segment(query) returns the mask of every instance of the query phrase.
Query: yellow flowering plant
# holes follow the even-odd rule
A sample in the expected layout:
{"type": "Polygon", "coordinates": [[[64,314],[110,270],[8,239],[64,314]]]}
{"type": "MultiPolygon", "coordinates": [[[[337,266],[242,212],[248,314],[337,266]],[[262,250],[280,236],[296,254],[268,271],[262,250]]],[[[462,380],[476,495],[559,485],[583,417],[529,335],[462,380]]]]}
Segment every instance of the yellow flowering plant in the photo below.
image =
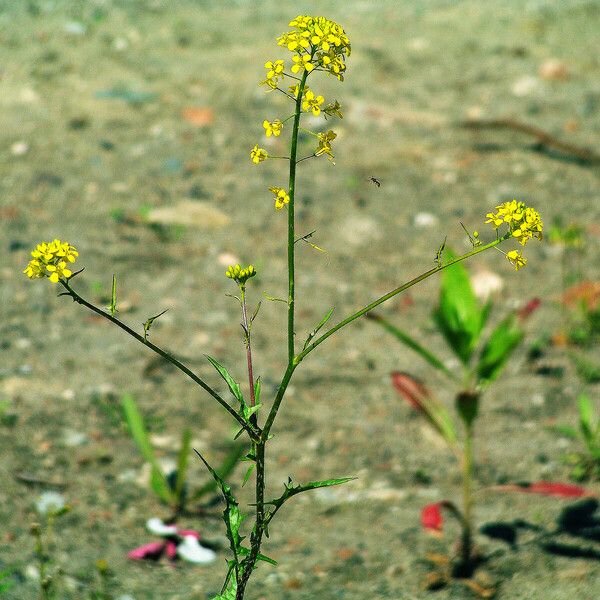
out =
{"type": "MultiPolygon", "coordinates": [[[[242,387],[224,366],[213,357],[206,357],[227,385],[231,398],[224,397],[180,360],[148,339],[148,331],[156,315],[145,323],[143,332],[136,331],[115,316],[117,308],[116,285],[114,287],[109,311],[96,306],[81,296],[72,285],[73,279],[80,271],[72,273],[66,266],[77,257],[76,249],[56,240],[50,251],[43,244],[32,253],[32,262],[24,271],[30,278],[45,277],[65,288],[63,294],[113,323],[139,342],[168,361],[210,395],[235,421],[249,448],[244,460],[250,463],[244,481],[254,478],[254,510],[251,518],[243,513],[229,483],[225,481],[203,456],[198,455],[214,478],[225,501],[223,516],[231,554],[223,588],[213,600],[243,600],[251,576],[260,561],[276,563],[262,552],[262,545],[280,508],[292,497],[308,490],[347,483],[352,476],[300,484],[288,479],[281,496],[269,499],[265,497],[267,470],[266,449],[273,435],[273,427],[292,378],[299,365],[331,336],[392,298],[451,265],[498,246],[512,236],[527,241],[530,231],[536,236],[535,222],[526,211],[520,219],[514,213],[508,231],[486,244],[476,240],[468,253],[444,261],[438,260],[433,268],[398,286],[328,327],[334,309],[329,310],[307,335],[300,347],[296,342],[295,255],[296,239],[295,232],[296,170],[303,161],[325,155],[333,159],[332,143],[337,137],[332,128],[324,132],[307,132],[318,140],[317,148],[298,159],[300,123],[305,113],[326,118],[343,117],[342,107],[337,100],[326,103],[325,98],[307,87],[308,76],[325,73],[343,82],[352,46],[342,26],[322,16],[298,16],[289,23],[290,29],[277,39],[278,44],[293,55],[286,60],[279,58],[265,62],[266,77],[260,84],[269,92],[276,91],[286,96],[293,104],[293,113],[286,118],[262,121],[265,136],[280,136],[285,123],[291,121],[288,157],[274,157],[256,143],[249,154],[255,165],[274,158],[284,159],[288,162],[287,188],[274,184],[268,188],[275,198],[275,209],[287,212],[287,296],[284,300],[287,312],[287,365],[273,397],[266,400],[262,397],[260,379],[254,375],[251,333],[261,303],[250,316],[247,307],[247,288],[257,273],[253,266],[231,265],[225,275],[238,286],[244,344],[246,349],[248,397],[242,392],[242,387]],[[281,87],[286,80],[291,80],[291,85],[281,87]]],[[[493,224],[505,214],[492,217],[493,224]]]]}

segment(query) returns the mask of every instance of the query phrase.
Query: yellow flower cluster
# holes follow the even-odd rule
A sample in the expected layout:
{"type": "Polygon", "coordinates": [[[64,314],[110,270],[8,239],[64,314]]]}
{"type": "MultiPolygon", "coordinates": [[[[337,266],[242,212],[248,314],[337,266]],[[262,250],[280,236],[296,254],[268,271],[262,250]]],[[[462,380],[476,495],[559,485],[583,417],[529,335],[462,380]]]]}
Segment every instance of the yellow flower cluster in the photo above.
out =
{"type": "Polygon", "coordinates": [[[488,213],[486,223],[492,224],[496,229],[504,223],[507,223],[512,235],[517,238],[520,244],[524,246],[530,238],[535,238],[541,241],[542,237],[543,224],[539,214],[535,209],[528,207],[521,201],[513,200],[495,207],[497,212],[493,213],[488,213]]]}
{"type": "MultiPolygon", "coordinates": [[[[535,238],[541,241],[543,234],[543,223],[540,215],[535,209],[528,207],[521,201],[513,200],[496,206],[496,212],[491,212],[487,214],[485,223],[490,224],[496,229],[506,223],[512,236],[516,238],[522,246],[525,246],[530,239],[535,238]]],[[[512,250],[506,253],[507,258],[515,268],[515,270],[518,270],[526,265],[527,259],[522,255],[522,251],[512,250]]]]}
{"type": "Polygon", "coordinates": [[[275,208],[278,210],[282,209],[285,205],[289,203],[290,199],[288,194],[285,189],[277,187],[269,187],[269,190],[274,194],[275,198],[275,208]]]}
{"type": "Polygon", "coordinates": [[[251,158],[254,163],[257,164],[264,161],[268,158],[268,154],[266,150],[262,148],[259,148],[257,144],[256,144],[250,153],[251,158]]]}
{"type": "Polygon", "coordinates": [[[344,72],[346,68],[345,59],[351,52],[350,42],[343,28],[338,24],[324,17],[301,15],[292,20],[289,24],[294,30],[286,32],[277,39],[278,45],[286,46],[289,51],[297,53],[292,56],[293,63],[292,72],[297,73],[302,70],[309,72],[317,67],[333,75],[342,81],[344,72]]]}
{"type": "Polygon", "coordinates": [[[32,259],[23,271],[30,279],[48,277],[52,283],[56,283],[61,279],[67,279],[72,276],[72,271],[67,268],[68,263],[74,263],[78,255],[76,248],[67,242],[63,242],[58,239],[56,239],[51,242],[44,242],[37,245],[36,249],[31,252],[32,259]]]}
{"type": "Polygon", "coordinates": [[[241,268],[241,267],[238,263],[234,266],[229,266],[225,274],[229,278],[236,282],[239,286],[244,286],[247,280],[255,276],[257,272],[253,266],[251,265],[245,268],[241,268]]]}

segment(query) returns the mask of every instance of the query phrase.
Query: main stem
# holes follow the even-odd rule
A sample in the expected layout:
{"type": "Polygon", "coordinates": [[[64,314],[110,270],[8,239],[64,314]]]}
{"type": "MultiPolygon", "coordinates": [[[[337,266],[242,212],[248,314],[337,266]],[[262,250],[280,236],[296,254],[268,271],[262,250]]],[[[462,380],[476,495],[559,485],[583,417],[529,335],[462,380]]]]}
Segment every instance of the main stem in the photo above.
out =
{"type": "Polygon", "coordinates": [[[289,194],[288,213],[288,258],[288,365],[292,364],[295,355],[294,346],[295,297],[295,219],[294,215],[295,201],[295,187],[297,156],[298,131],[300,122],[302,99],[308,73],[309,72],[305,71],[299,84],[296,101],[290,152],[289,185],[288,196],[289,194]]]}
{"type": "MultiPolygon", "coordinates": [[[[297,155],[298,135],[301,112],[302,98],[308,72],[305,71],[299,84],[295,107],[290,153],[288,220],[288,344],[288,366],[282,383],[279,388],[274,404],[279,406],[294,368],[295,353],[294,344],[295,298],[295,231],[294,208],[297,155]]],[[[266,524],[264,500],[265,486],[265,451],[268,435],[264,435],[255,443],[256,457],[256,480],[255,495],[256,513],[255,524],[250,537],[250,552],[243,562],[243,572],[240,579],[237,583],[236,600],[243,600],[247,584],[257,561],[266,524]]],[[[242,302],[243,322],[246,333],[248,372],[251,394],[251,405],[255,405],[251,350],[244,290],[242,290],[242,302]]],[[[257,428],[256,415],[253,414],[251,424],[257,428]]],[[[272,425],[276,412],[270,414],[272,425]]]]}

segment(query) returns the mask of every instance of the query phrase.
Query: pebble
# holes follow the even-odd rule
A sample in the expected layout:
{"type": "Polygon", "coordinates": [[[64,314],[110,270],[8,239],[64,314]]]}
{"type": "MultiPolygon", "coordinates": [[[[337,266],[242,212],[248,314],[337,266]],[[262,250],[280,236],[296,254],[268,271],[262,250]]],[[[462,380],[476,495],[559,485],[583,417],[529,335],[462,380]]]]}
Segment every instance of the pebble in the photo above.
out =
{"type": "Polygon", "coordinates": [[[74,35],[81,36],[85,35],[87,31],[87,27],[83,23],[75,21],[70,21],[65,24],[64,27],[65,32],[74,35]]]}
{"type": "Polygon", "coordinates": [[[431,213],[424,212],[420,212],[415,215],[413,221],[414,226],[421,228],[426,228],[433,227],[437,225],[439,221],[438,217],[431,213]]]}
{"type": "Polygon", "coordinates": [[[11,145],[10,151],[12,155],[17,156],[21,156],[26,154],[29,150],[29,145],[24,141],[17,141],[11,145]]]}
{"type": "Polygon", "coordinates": [[[168,225],[175,224],[185,225],[207,230],[214,229],[220,229],[230,223],[230,217],[220,210],[209,203],[203,202],[185,200],[179,202],[174,205],[151,210],[148,216],[148,222],[168,225]]]}
{"type": "Polygon", "coordinates": [[[175,440],[173,436],[167,435],[159,435],[155,434],[150,436],[151,444],[155,447],[164,449],[175,448],[175,440]]]}
{"type": "Polygon", "coordinates": [[[369,244],[381,237],[380,225],[374,219],[362,217],[353,216],[345,219],[341,225],[339,231],[343,241],[352,246],[356,247],[369,244]]]}
{"type": "Polygon", "coordinates": [[[523,97],[528,96],[533,94],[541,89],[541,85],[539,79],[533,76],[526,75],[528,76],[523,76],[513,83],[511,90],[513,95],[519,97],[523,97]]]}
{"type": "Polygon", "coordinates": [[[549,81],[564,81],[570,77],[569,69],[566,62],[558,59],[552,58],[545,61],[540,67],[538,73],[540,78],[549,81]]]}
{"type": "Polygon", "coordinates": [[[18,338],[15,342],[14,344],[16,348],[21,350],[28,349],[31,345],[31,340],[27,338],[18,338]]]}
{"type": "Polygon", "coordinates": [[[240,262],[239,258],[234,254],[225,252],[218,255],[217,260],[218,264],[226,267],[232,265],[239,264],[240,262]]]}
{"type": "Polygon", "coordinates": [[[85,433],[78,431],[70,429],[66,429],[63,434],[63,442],[66,447],[75,447],[80,446],[86,443],[88,439],[85,433]]]}
{"type": "Polygon", "coordinates": [[[504,280],[498,274],[488,271],[480,271],[472,276],[471,280],[471,284],[476,297],[485,302],[492,296],[500,292],[504,286],[504,280]]]}

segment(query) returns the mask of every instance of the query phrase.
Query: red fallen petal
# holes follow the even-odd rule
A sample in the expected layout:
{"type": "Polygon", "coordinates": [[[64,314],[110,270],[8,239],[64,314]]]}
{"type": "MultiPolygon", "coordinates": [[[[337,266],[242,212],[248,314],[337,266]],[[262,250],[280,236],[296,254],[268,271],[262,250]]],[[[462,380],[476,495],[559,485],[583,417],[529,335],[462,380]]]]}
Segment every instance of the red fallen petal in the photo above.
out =
{"type": "Polygon", "coordinates": [[[430,395],[428,390],[422,382],[405,372],[395,371],[391,373],[392,384],[396,390],[412,407],[421,412],[425,412],[424,404],[424,400],[429,399],[430,395]]]}
{"type": "Polygon", "coordinates": [[[152,542],[136,548],[128,553],[127,557],[133,560],[143,560],[147,559],[152,560],[158,560],[165,549],[165,543],[161,541],[159,542],[152,542]]]}
{"type": "Polygon", "coordinates": [[[517,313],[517,315],[520,321],[524,321],[534,312],[538,309],[541,304],[541,299],[536,297],[527,302],[517,313]]]}
{"type": "Polygon", "coordinates": [[[532,483],[500,486],[500,489],[527,493],[532,493],[551,496],[570,498],[588,496],[592,495],[589,491],[579,486],[557,482],[549,482],[541,481],[532,483]]]}
{"type": "Polygon", "coordinates": [[[441,509],[444,503],[442,502],[426,505],[421,512],[421,523],[424,528],[428,530],[440,531],[442,530],[443,520],[441,509]]]}
{"type": "Polygon", "coordinates": [[[170,540],[166,542],[166,554],[168,558],[172,560],[176,558],[177,554],[177,544],[174,542],[170,540]]]}
{"type": "Polygon", "coordinates": [[[183,536],[190,536],[194,537],[198,540],[202,539],[201,538],[200,533],[194,530],[178,530],[176,535],[183,536]]]}

